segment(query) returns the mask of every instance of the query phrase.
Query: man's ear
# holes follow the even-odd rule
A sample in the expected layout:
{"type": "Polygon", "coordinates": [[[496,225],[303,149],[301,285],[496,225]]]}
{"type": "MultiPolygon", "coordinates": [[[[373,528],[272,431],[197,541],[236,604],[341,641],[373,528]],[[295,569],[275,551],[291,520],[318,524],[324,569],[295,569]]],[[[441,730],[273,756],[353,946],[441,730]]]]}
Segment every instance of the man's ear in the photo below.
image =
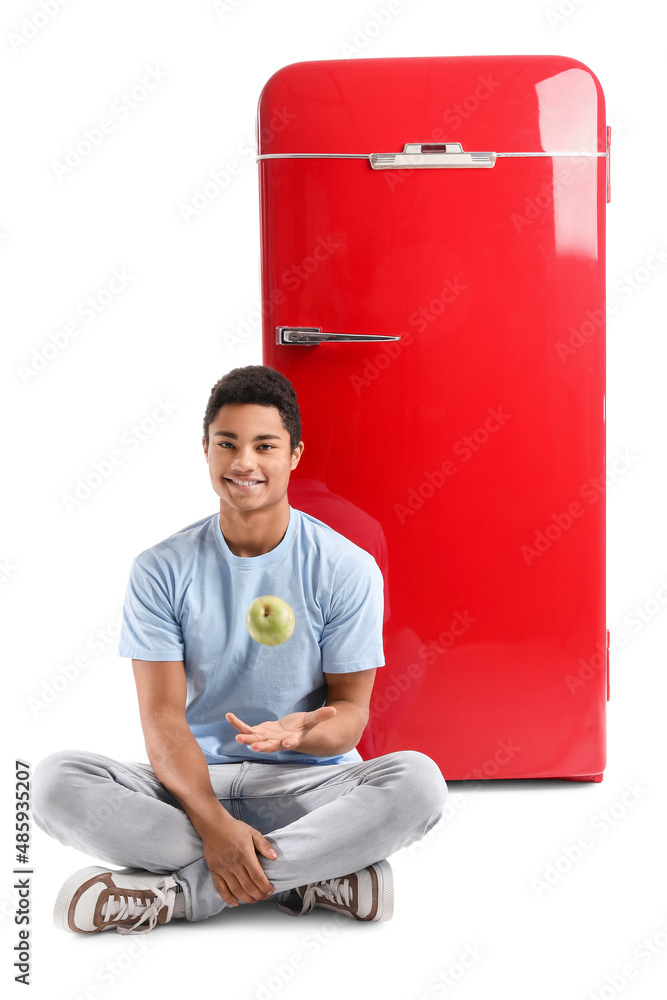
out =
{"type": "Polygon", "coordinates": [[[208,462],[208,450],[205,436],[203,436],[202,439],[202,443],[206,461],[208,462]]]}
{"type": "Polygon", "coordinates": [[[303,441],[300,441],[292,453],[291,462],[291,470],[293,471],[297,466],[299,462],[302,455],[304,449],[304,445],[303,441]]]}

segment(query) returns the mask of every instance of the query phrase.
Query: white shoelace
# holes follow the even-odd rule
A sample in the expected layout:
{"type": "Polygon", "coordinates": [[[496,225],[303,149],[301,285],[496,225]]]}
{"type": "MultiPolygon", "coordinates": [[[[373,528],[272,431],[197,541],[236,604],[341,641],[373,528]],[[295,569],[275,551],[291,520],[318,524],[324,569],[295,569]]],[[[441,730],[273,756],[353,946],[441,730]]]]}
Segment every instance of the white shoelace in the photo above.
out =
{"type": "Polygon", "coordinates": [[[328,901],[341,905],[349,906],[352,900],[352,888],[348,878],[342,877],[310,884],[306,889],[303,896],[303,914],[307,913],[316,905],[318,896],[323,897],[328,901]]]}
{"type": "Polygon", "coordinates": [[[117,894],[111,895],[102,908],[102,915],[105,921],[124,921],[131,920],[143,910],[139,920],[130,927],[124,927],[119,924],[116,928],[117,932],[124,935],[145,933],[153,929],[157,922],[159,912],[167,902],[167,890],[176,886],[176,880],[166,876],[161,887],[156,886],[149,890],[155,894],[154,900],[148,904],[140,900],[137,890],[119,888],[117,894]]]}

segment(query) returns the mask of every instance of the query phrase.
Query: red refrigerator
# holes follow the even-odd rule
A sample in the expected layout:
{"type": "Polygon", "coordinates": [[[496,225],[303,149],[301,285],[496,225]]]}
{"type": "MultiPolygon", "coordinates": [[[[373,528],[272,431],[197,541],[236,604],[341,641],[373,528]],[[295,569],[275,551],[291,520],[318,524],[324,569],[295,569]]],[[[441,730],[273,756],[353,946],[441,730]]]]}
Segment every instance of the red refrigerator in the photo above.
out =
{"type": "Polygon", "coordinates": [[[600,83],[582,62],[554,55],[337,60],[294,63],[276,71],[261,91],[257,121],[264,363],[282,371],[294,384],[301,406],[306,449],[290,484],[289,503],[318,517],[375,555],[385,580],[385,666],[377,672],[369,722],[358,749],[364,758],[410,747],[432,756],[447,779],[554,778],[600,781],[604,768],[609,636],[605,624],[605,206],[609,196],[609,138],[600,83]]]}

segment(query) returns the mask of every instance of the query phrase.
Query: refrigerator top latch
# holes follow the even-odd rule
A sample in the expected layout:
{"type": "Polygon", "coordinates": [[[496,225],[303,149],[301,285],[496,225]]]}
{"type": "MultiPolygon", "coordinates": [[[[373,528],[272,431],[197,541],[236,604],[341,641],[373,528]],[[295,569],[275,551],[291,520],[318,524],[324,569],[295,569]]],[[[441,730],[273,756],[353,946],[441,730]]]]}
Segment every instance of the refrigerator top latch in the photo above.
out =
{"type": "Polygon", "coordinates": [[[436,143],[406,143],[402,153],[372,153],[369,158],[372,169],[435,168],[465,168],[472,167],[487,168],[495,166],[496,152],[464,152],[460,143],[436,143]]]}

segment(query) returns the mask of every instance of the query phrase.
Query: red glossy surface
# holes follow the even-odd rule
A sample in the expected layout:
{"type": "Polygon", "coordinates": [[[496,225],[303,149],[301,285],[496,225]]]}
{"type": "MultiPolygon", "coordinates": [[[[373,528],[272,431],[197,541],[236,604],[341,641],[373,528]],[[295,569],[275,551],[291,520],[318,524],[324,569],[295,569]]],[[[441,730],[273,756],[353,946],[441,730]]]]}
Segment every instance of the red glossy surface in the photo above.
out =
{"type": "MultiPolygon", "coordinates": [[[[306,451],[290,485],[290,502],[329,523],[375,555],[386,579],[385,667],[378,670],[369,724],[359,748],[365,757],[410,747],[432,755],[448,779],[595,776],[605,767],[606,632],[605,621],[605,429],[604,216],[607,162],[603,157],[499,158],[492,169],[373,170],[364,159],[289,158],[259,161],[264,360],[290,377],[300,398],[306,451]],[[313,326],[334,332],[401,335],[399,342],[276,346],[276,325],[313,326]]],[[[260,153],[401,152],[406,142],[459,141],[467,151],[605,152],[604,99],[594,75],[575,60],[547,57],[374,59],[293,64],[273,75],[261,94],[258,123],[260,153]]]]}

